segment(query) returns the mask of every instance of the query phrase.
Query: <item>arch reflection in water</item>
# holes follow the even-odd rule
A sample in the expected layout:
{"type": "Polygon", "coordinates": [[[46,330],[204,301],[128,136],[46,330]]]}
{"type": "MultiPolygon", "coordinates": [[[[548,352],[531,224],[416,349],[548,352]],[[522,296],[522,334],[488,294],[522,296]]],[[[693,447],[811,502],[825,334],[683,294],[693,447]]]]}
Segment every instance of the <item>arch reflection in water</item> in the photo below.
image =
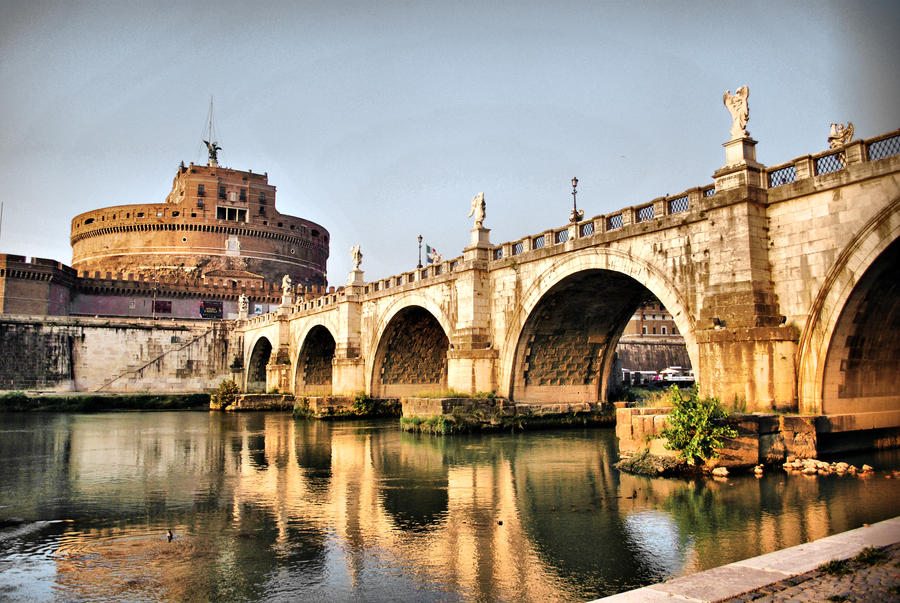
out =
{"type": "MultiPolygon", "coordinates": [[[[510,599],[533,600],[586,599],[773,550],[888,517],[900,491],[898,480],[794,477],[774,473],[763,478],[736,478],[723,483],[635,477],[614,470],[615,440],[610,430],[567,431],[443,439],[399,432],[393,423],[333,423],[296,421],[284,414],[125,413],[86,415],[0,415],[0,448],[9,460],[0,467],[1,517],[24,517],[28,529],[0,533],[0,588],[12,598],[116,596],[122,598],[268,599],[510,599]],[[169,544],[164,535],[169,527],[176,538],[169,544]]],[[[897,453],[883,453],[868,462],[896,466],[897,453]]]]}

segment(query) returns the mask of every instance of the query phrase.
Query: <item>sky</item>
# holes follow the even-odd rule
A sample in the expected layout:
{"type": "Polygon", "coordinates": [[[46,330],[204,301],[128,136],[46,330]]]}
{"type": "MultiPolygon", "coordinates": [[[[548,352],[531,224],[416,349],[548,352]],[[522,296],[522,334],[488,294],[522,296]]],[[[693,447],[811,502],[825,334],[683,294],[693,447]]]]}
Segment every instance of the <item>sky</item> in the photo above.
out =
{"type": "Polygon", "coordinates": [[[0,199],[3,203],[0,252],[71,262],[70,220],[81,212],[113,205],[164,202],[179,162],[207,163],[203,139],[211,96],[222,166],[265,173],[277,188],[277,210],[315,221],[331,233],[328,284],[344,285],[351,267],[350,246],[361,245],[366,281],[408,271],[418,263],[417,234],[448,259],[460,255],[470,239],[470,199],[484,191],[491,242],[497,244],[565,225],[571,208],[571,177],[578,177],[578,207],[590,217],[711,183],[713,172],[723,165],[731,121],[721,95],[749,85],[749,132],[757,142],[757,160],[769,166],[826,149],[830,123],[853,121],[858,139],[900,128],[900,3],[860,1],[656,2],[477,1],[173,2],[0,0],[0,199]]]}

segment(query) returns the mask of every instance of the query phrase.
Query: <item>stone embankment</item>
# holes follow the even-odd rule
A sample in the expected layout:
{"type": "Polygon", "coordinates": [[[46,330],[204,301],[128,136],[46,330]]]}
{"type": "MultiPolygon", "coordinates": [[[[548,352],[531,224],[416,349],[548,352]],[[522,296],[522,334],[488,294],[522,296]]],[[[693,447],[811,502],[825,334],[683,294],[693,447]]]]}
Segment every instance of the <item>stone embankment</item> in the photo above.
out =
{"type": "Polygon", "coordinates": [[[429,433],[445,434],[471,432],[513,430],[594,425],[613,426],[615,419],[610,406],[591,403],[570,403],[532,404],[512,403],[504,398],[488,397],[451,397],[441,398],[408,397],[401,398],[402,414],[400,422],[401,429],[429,433]]]}
{"type": "MultiPolygon", "coordinates": [[[[818,457],[815,418],[807,416],[792,416],[768,414],[748,414],[734,413],[726,421],[738,432],[738,436],[729,440],[726,446],[719,451],[720,457],[709,461],[707,468],[711,469],[718,466],[729,468],[749,468],[761,464],[772,464],[783,463],[789,458],[814,458],[818,457]]],[[[667,416],[672,407],[648,407],[644,408],[616,408],[616,434],[619,439],[619,452],[624,459],[646,451],[652,455],[665,458],[674,458],[678,456],[678,451],[665,448],[667,440],[660,435],[669,426],[667,416]]]]}

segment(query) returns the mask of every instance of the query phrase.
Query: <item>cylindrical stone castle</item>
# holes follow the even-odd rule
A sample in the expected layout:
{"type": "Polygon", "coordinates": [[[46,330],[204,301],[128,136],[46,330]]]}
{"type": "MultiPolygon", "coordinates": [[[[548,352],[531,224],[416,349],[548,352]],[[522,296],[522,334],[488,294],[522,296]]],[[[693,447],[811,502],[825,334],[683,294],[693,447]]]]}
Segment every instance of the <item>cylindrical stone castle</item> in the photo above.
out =
{"type": "Polygon", "coordinates": [[[329,232],[319,225],[304,219],[279,213],[275,206],[275,187],[268,183],[267,175],[224,168],[211,161],[209,166],[181,165],[174,179],[172,189],[164,203],[112,206],[83,213],[73,218],[71,229],[72,267],[91,276],[115,273],[136,279],[164,276],[191,281],[206,277],[260,277],[267,282],[278,281],[287,273],[296,286],[326,285],[326,264],[329,253],[329,232]]]}

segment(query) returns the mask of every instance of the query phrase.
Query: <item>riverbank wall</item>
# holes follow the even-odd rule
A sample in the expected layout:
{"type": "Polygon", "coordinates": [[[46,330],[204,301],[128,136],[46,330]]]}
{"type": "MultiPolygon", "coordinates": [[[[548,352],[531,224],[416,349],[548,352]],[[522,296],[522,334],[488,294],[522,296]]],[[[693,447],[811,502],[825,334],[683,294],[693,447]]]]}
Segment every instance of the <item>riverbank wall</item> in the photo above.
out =
{"type": "Polygon", "coordinates": [[[58,392],[152,392],[185,393],[211,391],[224,379],[231,379],[230,360],[239,354],[240,346],[233,338],[233,323],[224,321],[131,319],[57,316],[31,316],[0,314],[0,383],[0,391],[24,390],[58,392]]]}
{"type": "MultiPolygon", "coordinates": [[[[732,413],[727,420],[728,424],[738,432],[738,436],[729,440],[725,447],[719,450],[720,457],[708,460],[708,467],[746,468],[762,464],[781,464],[789,457],[812,458],[836,453],[896,447],[900,446],[900,429],[893,427],[900,419],[900,411],[881,412],[840,415],[793,415],[732,413]]],[[[664,458],[676,458],[679,451],[665,449],[666,439],[660,434],[669,426],[667,416],[672,407],[616,408],[616,434],[618,438],[620,456],[624,458],[645,452],[664,458]]]]}
{"type": "Polygon", "coordinates": [[[559,403],[531,404],[515,403],[503,398],[477,397],[454,397],[440,398],[406,397],[400,399],[402,412],[400,422],[401,429],[426,433],[446,434],[485,431],[516,430],[534,428],[569,427],[581,425],[596,425],[613,426],[615,419],[611,405],[591,403],[559,403]]]}

